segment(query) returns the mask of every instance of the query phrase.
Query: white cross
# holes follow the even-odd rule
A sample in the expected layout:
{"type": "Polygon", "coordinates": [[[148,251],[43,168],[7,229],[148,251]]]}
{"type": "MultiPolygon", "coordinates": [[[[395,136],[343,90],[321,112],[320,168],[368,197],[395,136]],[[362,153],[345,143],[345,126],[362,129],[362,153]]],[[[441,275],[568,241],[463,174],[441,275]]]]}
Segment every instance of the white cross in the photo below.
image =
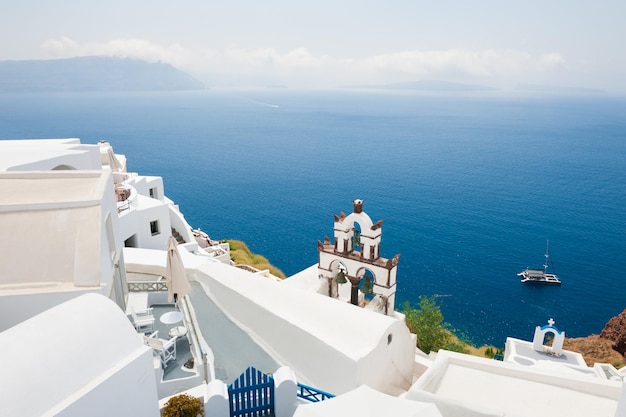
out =
{"type": "Polygon", "coordinates": [[[548,324],[552,327],[554,325],[555,321],[551,318],[548,320],[548,324]]]}

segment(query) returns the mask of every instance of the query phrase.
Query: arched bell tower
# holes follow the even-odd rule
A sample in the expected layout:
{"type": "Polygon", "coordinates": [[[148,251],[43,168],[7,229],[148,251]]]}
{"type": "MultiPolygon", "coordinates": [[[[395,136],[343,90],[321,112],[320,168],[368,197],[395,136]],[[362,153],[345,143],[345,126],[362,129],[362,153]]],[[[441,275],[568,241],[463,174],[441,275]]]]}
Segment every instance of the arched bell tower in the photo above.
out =
{"type": "Polygon", "coordinates": [[[382,219],[373,224],[371,219],[363,210],[363,200],[357,199],[353,201],[353,212],[347,216],[342,212],[334,217],[334,243],[326,236],[323,243],[318,240],[318,270],[320,281],[320,292],[341,300],[349,300],[352,304],[361,306],[378,311],[384,314],[393,314],[395,299],[397,266],[400,254],[395,255],[392,259],[380,258],[380,247],[382,232],[382,219]],[[366,298],[371,298],[368,303],[364,302],[366,298]]]}

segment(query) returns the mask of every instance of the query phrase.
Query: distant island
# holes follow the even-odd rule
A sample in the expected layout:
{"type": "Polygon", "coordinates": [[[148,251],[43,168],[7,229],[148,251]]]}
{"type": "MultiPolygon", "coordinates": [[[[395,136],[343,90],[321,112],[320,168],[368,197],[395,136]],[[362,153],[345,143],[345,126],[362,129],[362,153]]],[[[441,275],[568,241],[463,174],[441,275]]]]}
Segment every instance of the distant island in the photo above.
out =
{"type": "Polygon", "coordinates": [[[588,93],[592,94],[603,93],[607,93],[607,91],[602,89],[598,89],[578,87],[572,87],[556,86],[548,85],[526,84],[521,84],[517,86],[516,90],[527,91],[539,92],[556,93],[588,93]]]}
{"type": "Polygon", "coordinates": [[[470,84],[456,83],[438,80],[420,80],[420,81],[396,83],[381,85],[369,85],[347,86],[342,88],[376,89],[395,90],[409,90],[432,91],[451,92],[474,91],[493,91],[497,90],[496,88],[487,86],[470,84]]]}
{"type": "Polygon", "coordinates": [[[36,92],[59,91],[163,91],[186,90],[205,90],[205,85],[190,75],[166,63],[151,63],[136,59],[98,56],[96,57],[80,57],[64,59],[44,60],[0,61],[0,92],[36,92]]]}

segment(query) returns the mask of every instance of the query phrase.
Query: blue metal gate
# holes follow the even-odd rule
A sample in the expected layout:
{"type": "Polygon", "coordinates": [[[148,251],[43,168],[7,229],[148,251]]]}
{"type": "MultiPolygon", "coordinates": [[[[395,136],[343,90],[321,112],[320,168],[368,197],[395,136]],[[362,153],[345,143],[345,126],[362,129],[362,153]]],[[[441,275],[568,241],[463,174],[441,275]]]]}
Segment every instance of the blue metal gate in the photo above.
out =
{"type": "Polygon", "coordinates": [[[267,415],[274,412],[274,382],[272,377],[252,367],[248,367],[228,388],[230,409],[230,417],[255,417],[267,415]]]}

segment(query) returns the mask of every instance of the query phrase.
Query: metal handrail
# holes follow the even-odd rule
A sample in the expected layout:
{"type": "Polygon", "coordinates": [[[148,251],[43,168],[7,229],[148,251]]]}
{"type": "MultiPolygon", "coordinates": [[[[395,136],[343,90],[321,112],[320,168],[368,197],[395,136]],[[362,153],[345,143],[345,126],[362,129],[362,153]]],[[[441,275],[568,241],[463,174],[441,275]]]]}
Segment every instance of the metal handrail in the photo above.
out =
{"type": "Polygon", "coordinates": [[[127,199],[128,200],[124,200],[124,203],[117,206],[118,215],[120,213],[121,213],[126,210],[130,210],[131,206],[131,201],[127,199]]]}
{"type": "Polygon", "coordinates": [[[320,390],[301,383],[297,383],[298,389],[297,396],[305,400],[312,402],[318,402],[335,397],[335,395],[320,390]]]}

